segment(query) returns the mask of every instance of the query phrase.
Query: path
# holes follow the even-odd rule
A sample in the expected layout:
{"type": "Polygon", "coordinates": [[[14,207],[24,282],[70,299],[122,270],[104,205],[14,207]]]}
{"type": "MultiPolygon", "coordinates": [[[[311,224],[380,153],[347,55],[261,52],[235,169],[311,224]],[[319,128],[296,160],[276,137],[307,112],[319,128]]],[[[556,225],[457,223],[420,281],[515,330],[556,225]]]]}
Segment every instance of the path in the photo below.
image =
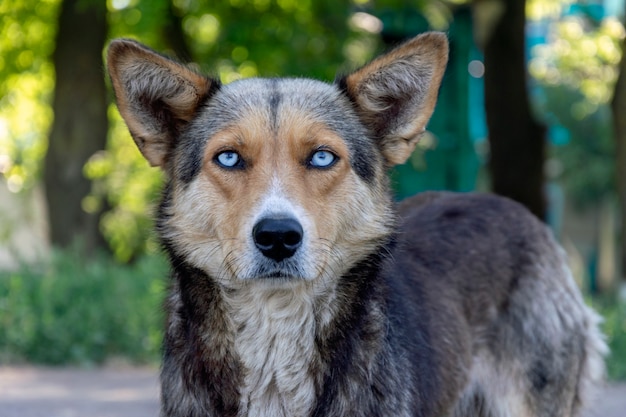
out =
{"type": "Polygon", "coordinates": [[[120,368],[92,369],[36,368],[0,368],[0,417],[156,417],[158,413],[158,400],[159,392],[157,380],[157,372],[153,369],[120,368]]]}
{"type": "MultiPolygon", "coordinates": [[[[156,370],[142,368],[68,369],[21,367],[0,367],[0,417],[158,417],[158,386],[156,370]]],[[[592,412],[585,413],[584,417],[626,417],[626,384],[610,385],[603,390],[592,412]]]]}

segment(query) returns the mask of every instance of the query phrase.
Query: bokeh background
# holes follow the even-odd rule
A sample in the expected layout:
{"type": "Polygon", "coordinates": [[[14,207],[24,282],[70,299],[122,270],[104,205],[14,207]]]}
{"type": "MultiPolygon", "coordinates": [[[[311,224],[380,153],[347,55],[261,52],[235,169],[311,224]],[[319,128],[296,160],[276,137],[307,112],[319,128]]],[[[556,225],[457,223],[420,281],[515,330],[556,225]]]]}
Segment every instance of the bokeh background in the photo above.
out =
{"type": "Polygon", "coordinates": [[[129,36],[227,82],[253,76],[306,76],[328,81],[361,65],[380,52],[426,30],[442,30],[450,37],[451,53],[437,108],[429,127],[409,162],[391,172],[397,199],[425,190],[486,191],[505,195],[520,201],[550,226],[567,251],[577,279],[587,298],[605,317],[604,328],[614,353],[609,361],[611,378],[626,379],[626,74],[624,14],[626,0],[92,0],[3,0],[0,4],[0,363],[71,364],[100,364],[120,360],[135,363],[158,363],[162,324],[161,303],[167,283],[167,267],[153,233],[151,215],[163,179],[159,170],[150,168],[138,152],[117,111],[103,65],[104,49],[111,38],[129,36]]]}

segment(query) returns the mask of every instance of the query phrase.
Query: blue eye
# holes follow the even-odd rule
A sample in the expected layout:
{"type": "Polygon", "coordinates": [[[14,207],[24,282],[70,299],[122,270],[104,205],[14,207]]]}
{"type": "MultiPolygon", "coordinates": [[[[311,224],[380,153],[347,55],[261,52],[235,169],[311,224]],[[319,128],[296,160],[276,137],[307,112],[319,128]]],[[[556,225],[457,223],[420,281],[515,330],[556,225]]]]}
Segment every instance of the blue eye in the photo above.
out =
{"type": "Polygon", "coordinates": [[[326,168],[331,166],[338,158],[334,154],[329,151],[325,150],[321,150],[314,152],[310,159],[309,164],[314,167],[321,168],[326,168]]]}
{"type": "Polygon", "coordinates": [[[227,168],[231,168],[236,167],[241,165],[241,159],[238,153],[231,151],[225,151],[220,153],[216,156],[216,160],[218,163],[220,165],[227,168]]]}

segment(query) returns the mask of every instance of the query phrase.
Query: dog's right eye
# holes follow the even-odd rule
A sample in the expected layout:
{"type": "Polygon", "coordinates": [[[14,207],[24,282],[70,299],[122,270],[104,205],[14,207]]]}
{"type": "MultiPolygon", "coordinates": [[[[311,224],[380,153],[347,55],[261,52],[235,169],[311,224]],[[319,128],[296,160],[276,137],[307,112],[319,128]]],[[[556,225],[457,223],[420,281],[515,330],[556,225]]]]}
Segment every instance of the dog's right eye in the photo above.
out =
{"type": "Polygon", "coordinates": [[[216,155],[215,160],[217,164],[225,168],[243,168],[243,162],[239,154],[233,151],[224,151],[216,155]]]}

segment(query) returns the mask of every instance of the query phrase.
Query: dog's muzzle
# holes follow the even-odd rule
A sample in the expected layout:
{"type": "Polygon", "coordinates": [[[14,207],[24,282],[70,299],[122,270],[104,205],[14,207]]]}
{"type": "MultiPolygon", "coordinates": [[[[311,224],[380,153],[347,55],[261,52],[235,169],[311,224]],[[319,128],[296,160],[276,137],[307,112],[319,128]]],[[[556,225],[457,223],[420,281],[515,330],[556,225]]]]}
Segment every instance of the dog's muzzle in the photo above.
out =
{"type": "Polygon", "coordinates": [[[301,224],[296,220],[292,218],[263,218],[256,223],[252,231],[252,236],[256,246],[264,256],[273,260],[279,262],[294,255],[302,243],[303,235],[303,230],[301,224]]]}

